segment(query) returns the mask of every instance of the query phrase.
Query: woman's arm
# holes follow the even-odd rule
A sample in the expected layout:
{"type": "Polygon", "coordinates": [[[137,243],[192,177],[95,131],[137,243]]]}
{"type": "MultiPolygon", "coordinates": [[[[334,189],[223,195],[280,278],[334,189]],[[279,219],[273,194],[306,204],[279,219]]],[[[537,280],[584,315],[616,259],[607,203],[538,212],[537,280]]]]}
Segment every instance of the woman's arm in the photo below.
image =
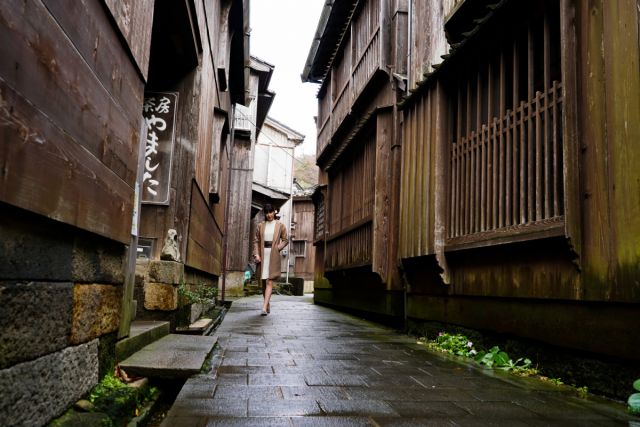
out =
{"type": "Polygon", "coordinates": [[[280,229],[281,229],[280,236],[280,242],[278,246],[278,251],[280,251],[285,247],[287,246],[289,242],[287,234],[286,227],[282,223],[280,229]]]}
{"type": "Polygon", "coordinates": [[[261,262],[259,242],[260,242],[260,228],[261,224],[260,222],[256,228],[256,231],[253,242],[253,256],[256,262],[261,262]]]}

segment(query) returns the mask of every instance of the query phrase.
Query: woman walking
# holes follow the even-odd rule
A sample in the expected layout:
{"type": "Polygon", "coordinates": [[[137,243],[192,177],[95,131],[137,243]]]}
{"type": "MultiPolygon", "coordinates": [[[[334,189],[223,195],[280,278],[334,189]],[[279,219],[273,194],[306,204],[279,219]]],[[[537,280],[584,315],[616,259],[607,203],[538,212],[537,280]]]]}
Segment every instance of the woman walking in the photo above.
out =
{"type": "Polygon", "coordinates": [[[257,274],[261,281],[264,300],[261,315],[266,316],[270,311],[270,302],[273,286],[273,280],[278,278],[281,273],[281,260],[279,254],[282,249],[287,246],[288,242],[286,227],[281,223],[275,219],[275,211],[271,204],[265,204],[263,208],[263,212],[265,216],[265,221],[261,222],[257,228],[253,246],[253,255],[257,265],[257,274]]]}

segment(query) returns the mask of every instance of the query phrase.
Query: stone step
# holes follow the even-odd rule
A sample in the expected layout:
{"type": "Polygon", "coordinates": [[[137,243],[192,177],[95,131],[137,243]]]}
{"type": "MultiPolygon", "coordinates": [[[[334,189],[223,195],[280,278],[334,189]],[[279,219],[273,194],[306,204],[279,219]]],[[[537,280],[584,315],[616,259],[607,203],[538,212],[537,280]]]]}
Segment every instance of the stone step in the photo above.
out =
{"type": "Polygon", "coordinates": [[[214,323],[213,319],[206,318],[202,318],[186,327],[180,327],[176,328],[176,334],[197,335],[206,335],[208,331],[212,329],[214,323]]]}
{"type": "Polygon", "coordinates": [[[120,363],[120,367],[128,374],[154,378],[172,379],[181,378],[187,378],[195,374],[199,373],[207,357],[212,350],[217,341],[217,337],[169,334],[145,347],[120,363]]]}
{"type": "Polygon", "coordinates": [[[116,360],[120,362],[144,347],[170,333],[170,326],[169,322],[161,321],[146,321],[140,320],[131,322],[130,336],[121,340],[116,344],[116,360]]]}
{"type": "Polygon", "coordinates": [[[211,331],[220,324],[227,310],[226,308],[222,307],[212,311],[211,314],[213,314],[214,318],[202,318],[191,324],[187,327],[177,327],[175,333],[179,334],[196,335],[210,335],[211,331]]]}

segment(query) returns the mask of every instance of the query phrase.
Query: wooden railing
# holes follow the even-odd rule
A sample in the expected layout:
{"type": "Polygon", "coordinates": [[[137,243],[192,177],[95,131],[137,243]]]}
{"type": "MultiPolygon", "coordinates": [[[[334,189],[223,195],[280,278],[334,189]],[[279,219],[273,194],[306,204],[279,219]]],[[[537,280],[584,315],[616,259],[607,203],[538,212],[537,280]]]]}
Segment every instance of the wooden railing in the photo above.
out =
{"type": "Polygon", "coordinates": [[[318,102],[319,108],[318,121],[317,154],[318,158],[329,144],[332,137],[344,121],[356,101],[368,83],[374,75],[382,66],[380,14],[380,0],[367,0],[351,23],[352,27],[347,39],[343,46],[343,50],[336,55],[337,61],[324,79],[329,79],[330,87],[324,88],[318,102]]]}
{"type": "Polygon", "coordinates": [[[350,110],[352,103],[352,95],[350,82],[348,82],[342,89],[338,95],[335,102],[333,107],[331,120],[332,124],[332,134],[334,133],[346,117],[350,110]]]}
{"type": "Polygon", "coordinates": [[[361,223],[334,236],[330,237],[327,243],[325,255],[325,267],[327,271],[355,267],[370,264],[372,260],[372,222],[370,219],[361,223]]]}
{"type": "Polygon", "coordinates": [[[317,156],[319,156],[329,144],[332,134],[331,120],[326,120],[323,125],[318,132],[316,146],[317,144],[317,156]]]}
{"type": "Polygon", "coordinates": [[[378,28],[374,33],[369,42],[367,48],[357,62],[353,72],[353,86],[354,97],[358,97],[375,72],[380,66],[380,59],[381,55],[380,48],[380,31],[378,28]]]}
{"type": "Polygon", "coordinates": [[[451,153],[449,239],[472,234],[509,228],[515,231],[526,225],[539,225],[560,220],[564,213],[563,190],[562,113],[563,102],[561,82],[555,81],[545,92],[537,91],[533,99],[523,101],[513,110],[507,110],[505,115],[481,126],[480,132],[473,131],[453,143],[451,153]]]}

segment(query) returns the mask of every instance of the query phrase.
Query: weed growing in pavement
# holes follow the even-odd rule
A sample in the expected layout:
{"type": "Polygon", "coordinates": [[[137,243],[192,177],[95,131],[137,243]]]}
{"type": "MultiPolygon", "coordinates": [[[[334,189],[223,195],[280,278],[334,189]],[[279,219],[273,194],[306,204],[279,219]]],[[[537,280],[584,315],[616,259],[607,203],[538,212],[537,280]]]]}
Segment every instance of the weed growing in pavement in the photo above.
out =
{"type": "Polygon", "coordinates": [[[486,366],[490,368],[495,368],[520,374],[521,375],[534,375],[538,372],[531,366],[531,360],[520,358],[514,361],[510,358],[506,352],[501,351],[497,345],[487,351],[480,351],[476,350],[473,344],[465,335],[459,334],[451,334],[441,331],[433,342],[425,339],[419,341],[431,349],[459,356],[472,358],[478,363],[486,366]]]}
{"type": "Polygon", "coordinates": [[[633,387],[637,392],[630,395],[627,402],[628,406],[629,412],[635,415],[640,415],[640,379],[636,379],[633,384],[633,387]]]}
{"type": "Polygon", "coordinates": [[[531,368],[531,360],[527,358],[519,358],[514,361],[510,358],[506,352],[500,350],[498,346],[494,346],[488,351],[482,351],[475,357],[475,361],[490,368],[493,367],[503,370],[523,374],[533,375],[537,373],[537,370],[531,368]]]}
{"type": "Polygon", "coordinates": [[[476,356],[477,352],[473,346],[473,344],[466,336],[459,334],[451,334],[440,332],[435,341],[427,343],[429,347],[440,351],[459,356],[470,357],[476,356]]]}
{"type": "Polygon", "coordinates": [[[586,399],[588,396],[588,387],[586,386],[582,386],[584,387],[575,387],[579,398],[586,399]]]}
{"type": "Polygon", "coordinates": [[[564,385],[564,382],[559,378],[550,378],[543,376],[541,376],[540,379],[543,379],[541,380],[546,381],[551,383],[557,386],[564,385]]]}
{"type": "MultiPolygon", "coordinates": [[[[541,380],[560,386],[565,383],[559,378],[551,378],[539,375],[537,369],[531,366],[533,362],[527,358],[519,358],[514,361],[506,352],[500,350],[499,346],[495,346],[488,350],[476,350],[473,344],[465,335],[459,334],[451,334],[444,332],[440,332],[434,341],[423,337],[418,340],[418,344],[424,345],[430,349],[441,352],[474,359],[479,364],[491,368],[503,370],[519,376],[537,376],[541,380]]],[[[640,393],[634,393],[629,399],[629,408],[632,413],[640,414],[640,393]]],[[[579,387],[573,386],[580,398],[587,398],[588,394],[588,390],[587,386],[579,387]]],[[[634,382],[634,388],[640,392],[640,379],[634,382]]]]}

